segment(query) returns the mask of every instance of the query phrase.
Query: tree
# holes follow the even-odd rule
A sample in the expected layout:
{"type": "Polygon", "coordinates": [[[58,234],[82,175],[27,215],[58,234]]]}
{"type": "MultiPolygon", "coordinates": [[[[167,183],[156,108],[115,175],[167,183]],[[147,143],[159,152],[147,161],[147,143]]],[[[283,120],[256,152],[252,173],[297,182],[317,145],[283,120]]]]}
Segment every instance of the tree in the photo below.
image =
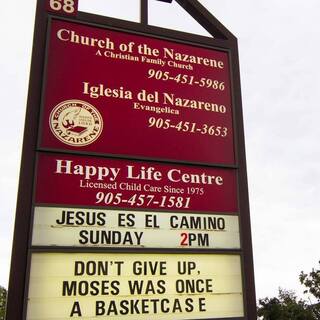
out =
{"type": "Polygon", "coordinates": [[[278,297],[260,299],[257,313],[260,319],[267,320],[315,320],[317,319],[313,313],[309,305],[302,299],[298,300],[294,292],[286,290],[279,289],[278,297]]]}
{"type": "Polygon", "coordinates": [[[6,303],[7,297],[7,290],[1,286],[0,287],[0,320],[4,320],[5,318],[6,303]]]}
{"type": "MultiPolygon", "coordinates": [[[[279,297],[259,299],[258,316],[263,320],[320,320],[320,269],[315,269],[313,268],[311,272],[307,274],[302,271],[299,276],[300,283],[305,287],[304,294],[307,294],[312,297],[315,302],[311,302],[310,297],[308,301],[302,299],[298,300],[294,292],[286,290],[279,289],[279,297]]],[[[319,265],[320,267],[320,260],[319,265]]]]}
{"type": "MultiPolygon", "coordinates": [[[[305,289],[304,292],[305,294],[309,294],[315,298],[316,299],[316,303],[312,304],[311,307],[313,312],[316,317],[316,319],[320,319],[320,267],[318,270],[313,268],[311,272],[307,274],[302,271],[301,272],[299,276],[300,283],[306,287],[306,291],[305,289]]],[[[320,265],[320,260],[319,262],[319,267],[320,265]]]]}

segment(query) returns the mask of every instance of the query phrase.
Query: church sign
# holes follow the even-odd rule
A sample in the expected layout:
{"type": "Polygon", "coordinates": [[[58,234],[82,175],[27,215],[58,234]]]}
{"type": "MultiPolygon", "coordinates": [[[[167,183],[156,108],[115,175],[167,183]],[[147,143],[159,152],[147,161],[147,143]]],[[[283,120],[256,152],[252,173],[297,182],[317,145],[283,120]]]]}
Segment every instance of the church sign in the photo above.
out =
{"type": "Polygon", "coordinates": [[[12,257],[12,265],[8,296],[7,319],[16,320],[87,318],[134,319],[256,319],[250,223],[236,39],[197,0],[175,0],[213,34],[214,39],[150,26],[145,23],[147,1],[141,0],[142,23],[135,23],[78,11],[78,0],[38,0],[31,74],[12,257]]]}

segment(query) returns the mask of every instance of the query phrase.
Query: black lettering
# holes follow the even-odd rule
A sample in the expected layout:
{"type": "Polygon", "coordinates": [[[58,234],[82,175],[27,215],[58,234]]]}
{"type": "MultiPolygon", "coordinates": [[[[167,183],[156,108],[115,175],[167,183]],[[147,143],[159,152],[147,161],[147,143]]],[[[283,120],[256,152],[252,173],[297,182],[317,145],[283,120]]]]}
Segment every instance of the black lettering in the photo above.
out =
{"type": "Polygon", "coordinates": [[[81,310],[79,302],[75,301],[77,302],[74,302],[70,315],[70,317],[73,317],[74,315],[78,316],[82,316],[81,310]]]}
{"type": "MultiPolygon", "coordinates": [[[[77,211],[75,215],[77,219],[76,221],[76,225],[83,225],[85,222],[84,218],[85,214],[85,213],[81,211],[77,211]]],[[[88,214],[89,215],[90,215],[89,211],[88,214]]]]}
{"type": "Polygon", "coordinates": [[[145,217],[145,226],[148,227],[153,227],[153,215],[149,214],[146,214],[145,217]]]}
{"type": "Polygon", "coordinates": [[[154,294],[156,293],[153,282],[151,281],[153,280],[148,280],[146,284],[146,286],[145,293],[147,294],[152,293],[150,294],[154,294]]]}
{"type": "Polygon", "coordinates": [[[78,293],[80,296],[84,296],[88,295],[89,287],[89,285],[87,281],[80,281],[78,284],[78,293]]]}
{"type": "Polygon", "coordinates": [[[166,282],[164,280],[160,280],[156,283],[158,284],[158,288],[157,293],[160,294],[164,294],[166,291],[166,286],[165,288],[166,282]]]}
{"type": "Polygon", "coordinates": [[[154,315],[155,314],[157,314],[158,313],[157,302],[159,302],[159,299],[150,299],[150,301],[153,305],[152,306],[154,315]]]}
{"type": "Polygon", "coordinates": [[[81,230],[79,233],[79,243],[83,245],[87,244],[88,243],[88,239],[87,234],[88,236],[88,231],[86,230],[81,230]]]}
{"type": "MultiPolygon", "coordinates": [[[[99,295],[100,291],[100,287],[101,287],[101,291],[102,291],[104,286],[105,286],[106,283],[109,283],[109,281],[102,281],[101,283],[98,281],[94,281],[90,282],[90,295],[95,296],[99,295]]],[[[105,294],[109,294],[108,292],[105,294]]],[[[88,292],[87,293],[88,295],[88,292]]],[[[102,292],[101,293],[102,295],[102,292]]]]}
{"type": "Polygon", "coordinates": [[[161,312],[164,313],[169,313],[170,311],[170,310],[169,306],[165,306],[165,304],[168,305],[170,301],[171,300],[165,299],[160,300],[161,302],[161,312]]]}
{"type": "Polygon", "coordinates": [[[85,266],[84,262],[80,261],[75,261],[75,268],[74,275],[82,275],[84,274],[84,270],[85,266]]]}
{"type": "Polygon", "coordinates": [[[136,275],[156,275],[158,271],[160,275],[165,275],[167,274],[166,269],[166,261],[155,261],[157,262],[147,261],[142,262],[140,261],[135,261],[133,264],[133,273],[136,275]]]}
{"type": "Polygon", "coordinates": [[[178,279],[175,284],[177,293],[211,293],[213,292],[212,283],[212,279],[194,279],[188,280],[190,279],[181,280],[183,279],[178,279]]]}
{"type": "Polygon", "coordinates": [[[117,267],[117,275],[121,275],[122,267],[122,266],[124,263],[124,261],[114,261],[114,263],[117,267]]]}
{"type": "Polygon", "coordinates": [[[129,314],[129,301],[127,300],[121,300],[120,302],[120,306],[121,308],[120,313],[121,315],[125,315],[129,314]]]}
{"type": "Polygon", "coordinates": [[[111,281],[107,280],[99,281],[97,280],[89,282],[84,280],[78,282],[76,281],[63,281],[62,288],[62,296],[85,296],[90,294],[92,296],[103,295],[107,295],[111,294],[114,295],[118,295],[120,291],[119,289],[120,281],[111,281]]]}
{"type": "Polygon", "coordinates": [[[149,308],[148,301],[150,300],[146,299],[142,299],[141,304],[142,304],[141,313],[144,314],[149,314],[149,308]]]}
{"type": "Polygon", "coordinates": [[[132,301],[131,299],[131,314],[140,314],[140,311],[138,307],[139,300],[132,301]]]}
{"type": "Polygon", "coordinates": [[[93,261],[89,261],[85,262],[81,261],[75,261],[75,268],[74,275],[79,276],[86,274],[91,276],[96,275],[108,275],[108,261],[97,261],[99,262],[93,261]]]}
{"type": "Polygon", "coordinates": [[[103,301],[96,301],[96,308],[95,313],[97,316],[102,315],[106,314],[105,313],[105,302],[103,301]]]}
{"type": "Polygon", "coordinates": [[[125,216],[126,218],[126,214],[120,213],[118,215],[118,226],[123,227],[127,226],[126,225],[125,220],[126,222],[125,216]]]}
{"type": "Polygon", "coordinates": [[[176,220],[178,220],[178,217],[176,216],[171,216],[170,219],[170,226],[173,228],[177,228],[179,227],[177,223],[178,222],[173,221],[176,220]]]}
{"type": "Polygon", "coordinates": [[[201,312],[205,312],[206,310],[206,303],[205,298],[199,298],[199,311],[201,312]]]}
{"type": "Polygon", "coordinates": [[[62,214],[60,222],[57,218],[56,223],[60,225],[61,225],[65,223],[66,217],[66,213],[63,209],[62,214]]]}
{"type": "Polygon", "coordinates": [[[73,225],[74,223],[74,211],[67,211],[66,220],[66,225],[73,225]]]}
{"type": "Polygon", "coordinates": [[[139,280],[131,281],[129,279],[128,283],[131,296],[132,295],[137,294],[141,294],[142,292],[143,285],[143,281],[137,281],[139,280]]]}
{"type": "Polygon", "coordinates": [[[99,212],[97,215],[97,225],[102,226],[104,226],[106,223],[106,214],[103,212],[99,212]]]}
{"type": "Polygon", "coordinates": [[[117,307],[116,306],[116,302],[113,300],[111,300],[109,305],[108,308],[107,313],[108,317],[111,313],[114,315],[118,315],[117,307]]]}
{"type": "Polygon", "coordinates": [[[186,274],[190,275],[192,270],[193,269],[195,268],[195,264],[194,262],[178,261],[178,273],[184,275],[182,274],[186,274]]]}
{"type": "Polygon", "coordinates": [[[119,285],[120,287],[120,282],[118,281],[112,281],[111,284],[111,290],[112,288],[111,293],[113,295],[118,295],[120,292],[119,285]]]}
{"type": "Polygon", "coordinates": [[[177,312],[177,311],[181,313],[182,311],[182,310],[179,299],[174,299],[173,307],[172,311],[173,313],[177,312]]]}
{"type": "MultiPolygon", "coordinates": [[[[102,281],[101,282],[101,290],[100,295],[109,295],[109,282],[108,280],[104,280],[102,281]]],[[[112,287],[112,283],[111,281],[111,285],[112,287]]],[[[99,290],[98,293],[99,295],[99,290]]],[[[111,293],[113,294],[112,291],[111,293]]]]}
{"type": "Polygon", "coordinates": [[[72,282],[67,281],[63,281],[62,288],[62,296],[75,296],[77,291],[77,282],[75,281],[70,281],[72,282]]]}
{"type": "Polygon", "coordinates": [[[192,312],[194,309],[193,303],[193,299],[191,298],[187,298],[185,302],[186,304],[186,306],[185,311],[188,312],[192,312]]]}
{"type": "Polygon", "coordinates": [[[151,280],[146,280],[145,282],[140,280],[136,280],[132,281],[129,280],[128,282],[130,294],[134,295],[137,294],[156,294],[156,293],[160,294],[165,293],[166,290],[165,285],[165,281],[163,280],[159,280],[155,283],[151,280]]]}
{"type": "Polygon", "coordinates": [[[135,224],[135,215],[133,214],[127,214],[127,219],[128,221],[127,226],[129,227],[133,227],[135,224]]]}

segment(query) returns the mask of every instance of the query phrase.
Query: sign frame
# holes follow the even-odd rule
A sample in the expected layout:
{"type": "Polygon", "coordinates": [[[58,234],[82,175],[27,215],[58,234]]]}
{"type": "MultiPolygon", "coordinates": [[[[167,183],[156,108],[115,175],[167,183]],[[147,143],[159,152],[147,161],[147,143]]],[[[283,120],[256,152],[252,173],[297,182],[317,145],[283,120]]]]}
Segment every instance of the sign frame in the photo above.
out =
{"type": "MultiPolygon", "coordinates": [[[[24,139],[21,162],[14,234],[11,262],[6,319],[15,320],[25,319],[26,315],[28,284],[31,256],[32,252],[49,252],[45,247],[31,247],[33,214],[35,181],[37,152],[50,153],[54,150],[38,148],[38,140],[40,109],[42,98],[44,73],[46,62],[46,48],[48,19],[54,17],[80,23],[101,26],[110,29],[139,34],[149,37],[163,39],[211,49],[216,49],[228,52],[230,65],[231,93],[233,108],[233,122],[235,157],[235,165],[212,165],[216,167],[233,168],[237,170],[238,184],[239,220],[241,249],[237,250],[215,249],[190,249],[187,253],[194,254],[216,253],[231,254],[239,254],[242,262],[242,273],[244,305],[244,317],[231,319],[235,320],[256,319],[256,306],[253,261],[247,175],[240,82],[239,61],[237,39],[196,0],[174,0],[206,29],[212,34],[215,38],[206,37],[152,26],[148,25],[148,0],[141,0],[141,23],[131,22],[113,18],[80,12],[75,16],[68,17],[46,12],[46,0],[38,0],[36,17],[31,68],[24,135],[24,139]]],[[[124,253],[134,251],[127,248],[92,248],[89,252],[118,252],[124,253]]],[[[88,248],[59,247],[61,248],[50,249],[51,252],[86,252],[88,248]]],[[[149,249],[143,249],[144,252],[161,253],[165,252],[171,254],[181,252],[177,249],[149,249]]],[[[183,164],[192,164],[184,161],[174,161],[183,164]]],[[[141,253],[141,249],[133,249],[141,253]]],[[[200,165],[209,165],[204,162],[200,165]]],[[[200,163],[191,163],[195,165],[200,163]]]]}

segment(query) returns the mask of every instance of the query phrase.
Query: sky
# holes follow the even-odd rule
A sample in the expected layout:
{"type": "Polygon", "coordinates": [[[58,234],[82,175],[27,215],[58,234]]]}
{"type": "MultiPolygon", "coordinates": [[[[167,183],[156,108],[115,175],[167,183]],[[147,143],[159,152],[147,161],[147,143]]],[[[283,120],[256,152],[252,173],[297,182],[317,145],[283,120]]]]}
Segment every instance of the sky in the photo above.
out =
{"type": "MultiPolygon", "coordinates": [[[[203,5],[238,38],[239,46],[243,106],[252,229],[256,292],[258,298],[277,295],[278,287],[295,290],[299,296],[303,293],[298,278],[301,269],[309,273],[320,259],[319,239],[320,219],[318,198],[320,194],[320,150],[319,146],[320,128],[318,124],[320,97],[320,24],[319,20],[320,0],[241,0],[200,0],[203,5]]],[[[0,97],[2,112],[0,131],[0,145],[1,149],[0,166],[1,170],[0,179],[0,285],[7,287],[8,280],[23,133],[31,54],[35,6],[36,0],[22,1],[1,1],[0,20],[0,37],[1,41],[0,60],[0,97]]],[[[191,32],[206,34],[178,5],[150,0],[150,24],[191,32]]],[[[79,0],[81,10],[135,21],[139,19],[138,0],[79,0]]]]}

